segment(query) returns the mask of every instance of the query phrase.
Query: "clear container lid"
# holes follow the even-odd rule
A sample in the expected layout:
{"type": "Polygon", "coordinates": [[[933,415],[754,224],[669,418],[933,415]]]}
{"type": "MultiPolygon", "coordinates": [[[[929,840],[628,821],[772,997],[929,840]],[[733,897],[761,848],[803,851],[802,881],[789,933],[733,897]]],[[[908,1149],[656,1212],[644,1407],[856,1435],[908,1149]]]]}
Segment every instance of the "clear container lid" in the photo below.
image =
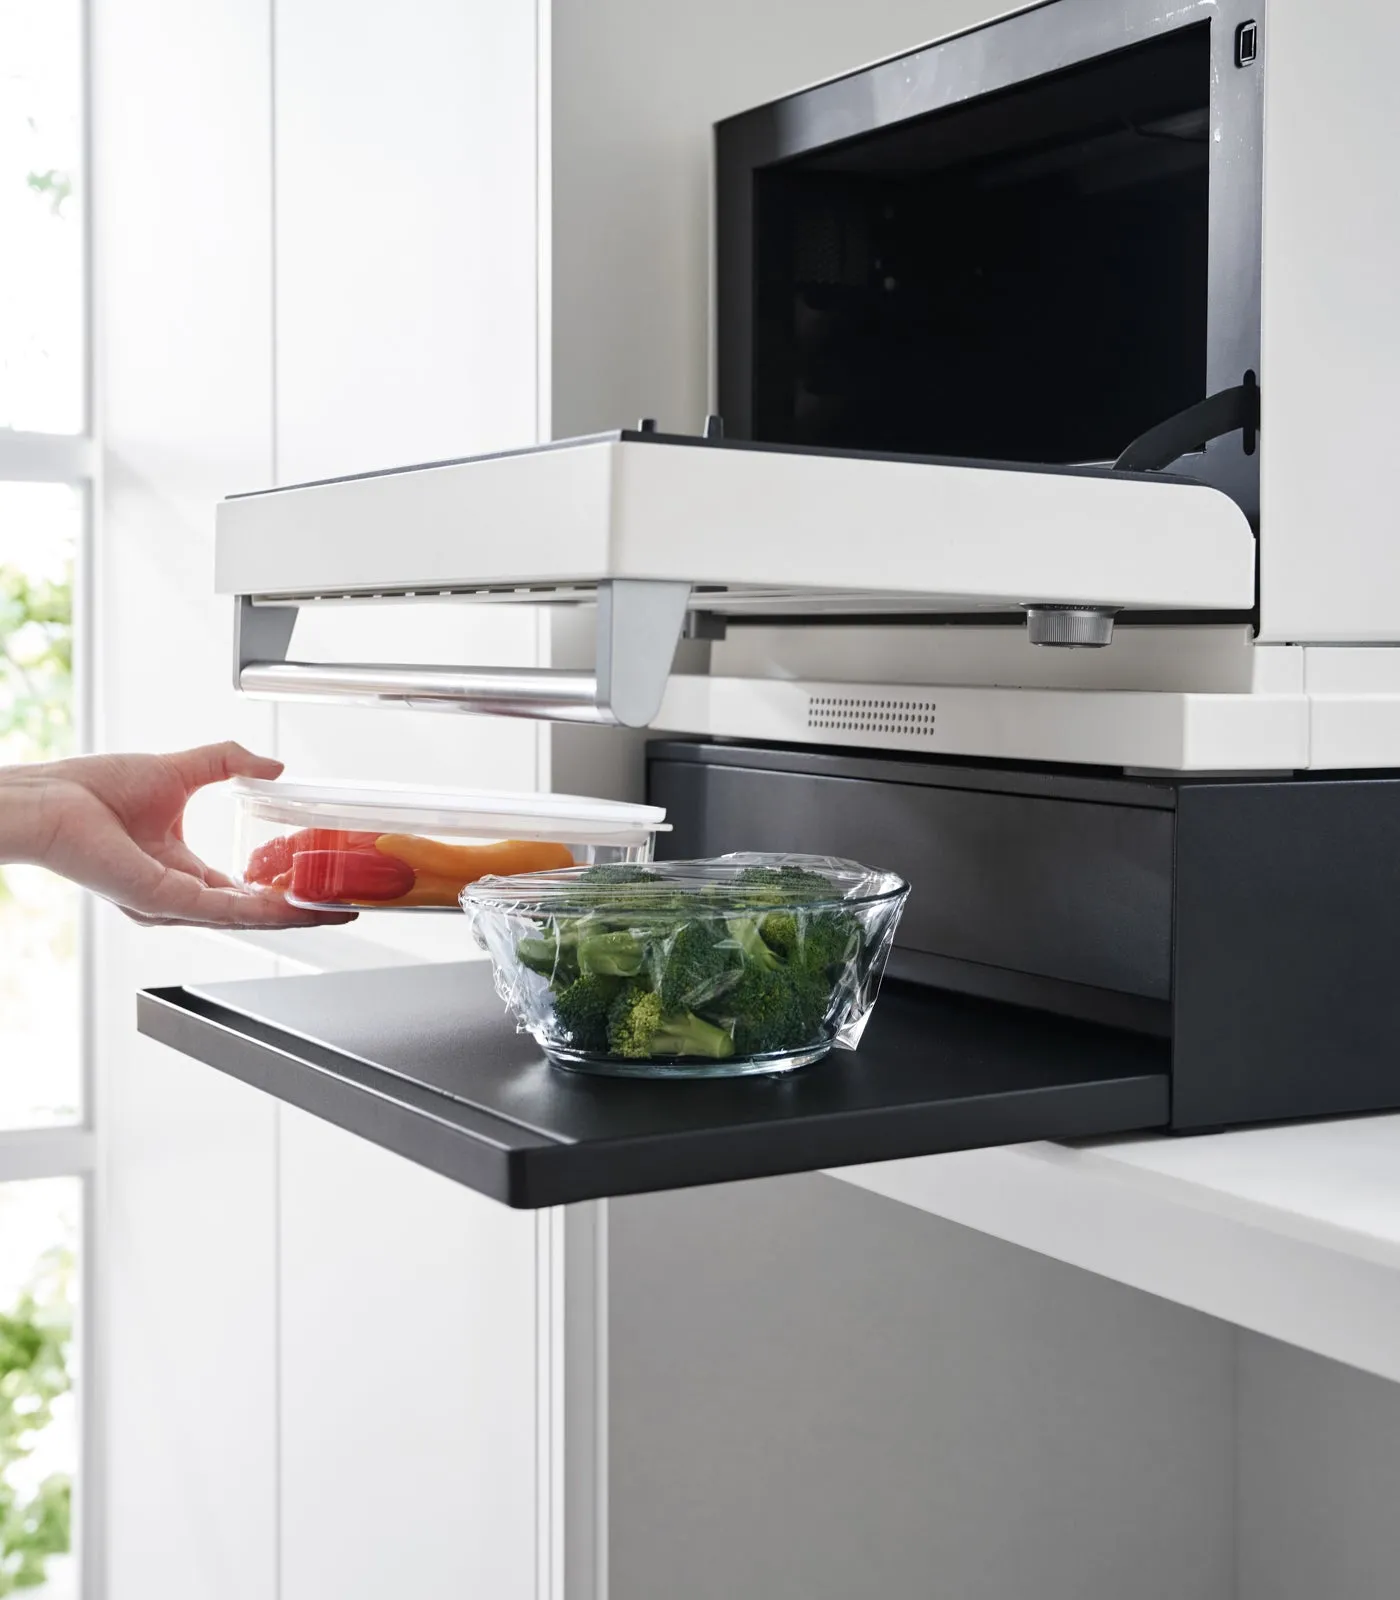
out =
{"type": "Polygon", "coordinates": [[[314,783],[238,778],[229,785],[237,801],[264,821],[298,827],[334,822],[381,832],[465,835],[520,839],[545,839],[562,843],[644,843],[654,832],[669,831],[663,808],[558,794],[417,788],[389,784],[371,785],[331,781],[314,783]]]}
{"type": "Polygon", "coordinates": [[[766,910],[810,908],[836,903],[852,906],[903,896],[908,886],[898,875],[832,857],[771,853],[736,853],[710,859],[561,869],[512,877],[487,876],[468,886],[460,896],[464,910],[556,914],[603,909],[624,902],[628,909],[644,909],[649,902],[674,902],[677,895],[703,897],[706,907],[717,912],[758,905],[766,910]]]}

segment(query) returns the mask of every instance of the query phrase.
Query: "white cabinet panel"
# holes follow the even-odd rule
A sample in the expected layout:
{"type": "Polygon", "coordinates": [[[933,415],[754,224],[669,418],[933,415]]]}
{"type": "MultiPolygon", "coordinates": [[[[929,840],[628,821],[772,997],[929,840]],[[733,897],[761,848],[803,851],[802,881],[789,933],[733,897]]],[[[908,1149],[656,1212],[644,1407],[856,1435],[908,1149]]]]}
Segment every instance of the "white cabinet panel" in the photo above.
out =
{"type": "Polygon", "coordinates": [[[391,7],[345,5],[338,0],[278,0],[276,16],[279,476],[288,481],[527,443],[535,429],[535,7],[475,0],[409,0],[391,7]]]}
{"type": "Polygon", "coordinates": [[[1400,187],[1393,182],[1394,98],[1392,66],[1400,46],[1400,10],[1382,0],[1354,0],[1343,8],[1320,6],[1307,0],[1270,0],[1262,34],[1267,77],[1264,162],[1261,489],[1261,636],[1276,641],[1334,643],[1400,641],[1400,549],[1394,537],[1393,421],[1397,402],[1395,351],[1400,335],[1392,265],[1400,251],[1400,187]],[[1315,132],[1330,125],[1346,129],[1348,155],[1315,132]]]}
{"type": "MultiPolygon", "coordinates": [[[[393,8],[347,7],[332,0],[277,0],[276,30],[277,478],[283,482],[530,443],[536,432],[536,8],[477,0],[410,0],[393,8]]],[[[540,732],[529,723],[289,704],[278,709],[279,754],[298,777],[330,776],[511,789],[536,787],[540,732]]],[[[299,623],[293,653],[303,658],[533,666],[539,660],[535,614],[446,604],[392,609],[308,612],[299,623]]],[[[379,930],[385,943],[427,959],[459,958],[471,952],[466,930],[455,918],[405,918],[379,930]]]]}
{"type": "Polygon", "coordinates": [[[1240,1339],[1238,1375],[1238,1600],[1393,1600],[1400,1582],[1400,1532],[1395,1513],[1400,1500],[1400,1386],[1260,1336],[1244,1334],[1240,1339]]]}
{"type": "Polygon", "coordinates": [[[282,1600],[476,1600],[534,1600],[536,1545],[536,1345],[534,1216],[512,1212],[297,1111],[281,1112],[282,1600]]]}
{"type": "Polygon", "coordinates": [[[609,1202],[610,1600],[749,1600],[927,1600],[1231,1600],[1233,1593],[1233,1332],[1226,1325],[811,1175],[609,1202]]]}
{"type": "Polygon", "coordinates": [[[187,932],[128,929],[113,913],[104,916],[99,949],[99,1107],[104,1120],[99,1257],[101,1293],[97,1338],[105,1395],[105,1480],[108,1600],[275,1600],[277,1593],[275,1375],[275,1101],[134,1034],[134,992],[143,984],[272,976],[275,962],[263,954],[187,932]]]}
{"type": "MultiPolygon", "coordinates": [[[[213,505],[222,494],[266,480],[272,464],[270,33],[266,0],[208,0],[189,8],[157,0],[99,0],[91,7],[98,419],[104,442],[102,497],[96,516],[96,737],[105,747],[158,749],[232,736],[268,748],[274,723],[269,708],[236,700],[231,687],[228,603],[212,595],[213,505]]],[[[139,930],[109,914],[100,918],[94,1036],[103,1152],[97,1245],[102,1294],[96,1334],[103,1389],[107,1600],[275,1600],[276,1572],[274,1104],[135,1035],[134,992],[141,984],[271,975],[269,957],[186,932],[139,930]]],[[[217,849],[225,833],[217,801],[196,817],[191,842],[217,849]]]]}

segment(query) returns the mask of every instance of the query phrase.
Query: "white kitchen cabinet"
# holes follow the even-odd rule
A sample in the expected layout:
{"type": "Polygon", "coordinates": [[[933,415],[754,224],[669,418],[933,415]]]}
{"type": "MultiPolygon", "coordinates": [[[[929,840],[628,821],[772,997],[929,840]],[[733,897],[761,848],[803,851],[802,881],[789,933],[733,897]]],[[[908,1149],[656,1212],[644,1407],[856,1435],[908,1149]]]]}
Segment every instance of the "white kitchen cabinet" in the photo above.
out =
{"type": "MultiPolygon", "coordinates": [[[[276,1103],[256,1091],[212,1073],[191,1071],[189,1062],[149,1041],[132,1038],[99,1082],[99,1109],[104,1121],[99,1181],[98,1305],[95,1343],[104,1445],[105,1571],[109,1600],[273,1600],[277,1593],[276,1267],[277,1229],[276,1103]]],[[[130,1018],[132,988],[194,968],[225,978],[271,975],[275,963],[259,952],[164,930],[137,942],[112,914],[99,927],[99,1017],[114,1031],[130,1018]]]]}
{"type": "MultiPolygon", "coordinates": [[[[536,23],[533,7],[480,0],[411,0],[387,10],[320,0],[276,0],[270,63],[274,103],[276,363],[275,473],[250,488],[530,442],[536,435],[536,23]]],[[[278,707],[278,754],[298,776],[513,789],[535,788],[540,732],[530,722],[385,714],[374,708],[291,704],[278,707]]],[[[530,610],[419,603],[369,613],[310,607],[298,626],[294,648],[304,659],[380,659],[533,667],[539,656],[539,622],[530,610]]],[[[437,919],[404,918],[377,933],[382,942],[430,960],[468,952],[466,929],[437,919]]]]}
{"type": "Polygon", "coordinates": [[[1233,1600],[1234,1335],[1228,1326],[812,1175],[610,1202],[609,1383],[611,1600],[708,1600],[739,1594],[773,1600],[923,1600],[1233,1600]]]}
{"type": "Polygon", "coordinates": [[[499,1206],[302,1113],[279,1109],[279,1417],[281,1480],[281,1600],[379,1600],[390,1594],[445,1600],[488,1594],[494,1600],[532,1600],[536,1593],[536,1219],[499,1206]]]}
{"type": "MultiPolygon", "coordinates": [[[[96,426],[102,453],[95,512],[91,591],[97,653],[90,667],[96,737],[104,749],[164,749],[232,736],[265,749],[273,738],[271,711],[235,699],[229,683],[224,609],[209,594],[211,504],[230,482],[261,480],[271,469],[270,109],[267,6],[254,0],[212,0],[177,8],[158,0],[99,0],[90,7],[96,426]]],[[[97,916],[92,1012],[99,1166],[91,1368],[98,1475],[79,1490],[96,1495],[106,1546],[84,1554],[94,1592],[110,1600],[276,1600],[278,1562],[275,1393],[276,1107],[256,1092],[204,1073],[135,1035],[132,991],[198,970],[210,978],[272,974],[268,955],[179,930],[143,930],[106,911],[97,916]]],[[[220,836],[217,804],[202,819],[220,836]]]]}
{"type": "MultiPolygon", "coordinates": [[[[535,198],[536,27],[533,8],[420,0],[383,11],[320,0],[278,0],[273,9],[277,481],[376,469],[404,458],[502,447],[536,433],[535,198]]],[[[495,1597],[535,1596],[537,1559],[537,1226],[287,1107],[280,1123],[279,1319],[281,1600],[495,1597]]],[[[532,789],[537,781],[538,732],[529,725],[300,705],[279,708],[277,752],[299,776],[532,789]]],[[[324,610],[303,619],[296,648],[315,657],[367,650],[381,658],[535,665],[539,631],[532,613],[504,610],[483,618],[450,605],[417,606],[371,617],[324,610]]],[[[394,953],[438,960],[470,951],[464,920],[407,917],[355,930],[394,953]]]]}

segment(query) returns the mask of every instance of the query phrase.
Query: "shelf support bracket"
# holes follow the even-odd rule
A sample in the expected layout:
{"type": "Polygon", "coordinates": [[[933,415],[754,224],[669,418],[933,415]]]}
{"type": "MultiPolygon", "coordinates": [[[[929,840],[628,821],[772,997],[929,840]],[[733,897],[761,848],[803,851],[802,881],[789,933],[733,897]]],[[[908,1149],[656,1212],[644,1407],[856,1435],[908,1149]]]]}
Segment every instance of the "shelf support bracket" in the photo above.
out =
{"type": "Polygon", "coordinates": [[[596,664],[593,673],[561,669],[304,663],[286,659],[299,609],[295,604],[261,603],[246,595],[235,597],[234,686],[241,692],[266,698],[339,700],[548,720],[646,727],[658,713],[689,609],[690,585],[686,582],[614,579],[597,586],[596,664]]]}

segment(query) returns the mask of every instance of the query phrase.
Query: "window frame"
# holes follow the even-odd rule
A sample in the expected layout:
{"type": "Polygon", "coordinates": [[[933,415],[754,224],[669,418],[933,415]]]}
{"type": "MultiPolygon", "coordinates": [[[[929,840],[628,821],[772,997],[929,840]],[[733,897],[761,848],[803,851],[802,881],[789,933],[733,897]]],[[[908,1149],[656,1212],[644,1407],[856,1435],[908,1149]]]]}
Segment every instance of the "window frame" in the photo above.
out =
{"type": "MultiPolygon", "coordinates": [[[[79,905],[75,970],[79,1016],[79,1114],[72,1122],[0,1130],[0,1184],[66,1177],[79,1181],[78,1303],[73,1357],[78,1430],[72,1546],[81,1600],[101,1600],[105,1590],[103,1532],[99,1230],[100,1152],[95,1100],[94,1002],[94,906],[85,895],[79,905]]],[[[96,370],[94,263],[92,0],[78,0],[80,213],[82,384],[82,432],[75,434],[31,432],[0,426],[0,482],[39,482],[66,485],[79,494],[81,506],[74,554],[72,635],[74,747],[80,752],[92,749],[94,734],[93,679],[93,590],[96,508],[100,503],[101,451],[95,416],[96,370]]]]}

